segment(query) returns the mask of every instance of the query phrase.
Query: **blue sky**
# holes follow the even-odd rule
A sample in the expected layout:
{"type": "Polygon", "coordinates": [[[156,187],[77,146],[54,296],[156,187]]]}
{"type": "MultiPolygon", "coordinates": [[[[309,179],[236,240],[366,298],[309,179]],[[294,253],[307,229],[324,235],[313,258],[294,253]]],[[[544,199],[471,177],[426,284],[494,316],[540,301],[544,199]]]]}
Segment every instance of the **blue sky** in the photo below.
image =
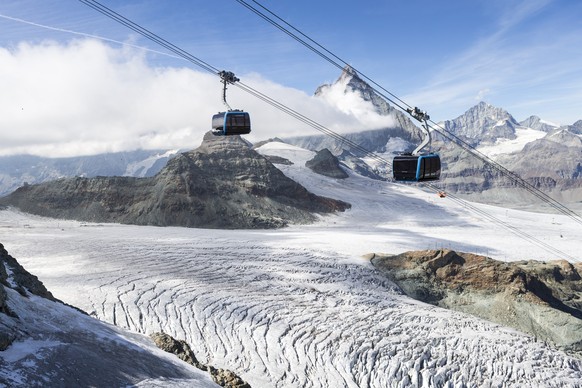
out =
{"type": "MultiPolygon", "coordinates": [[[[435,121],[455,118],[482,100],[506,109],[520,121],[534,114],[553,122],[569,125],[582,117],[582,2],[571,0],[461,0],[439,1],[419,0],[397,1],[264,1],[262,4],[408,103],[428,111],[435,121]]],[[[338,70],[252,13],[234,0],[165,0],[102,0],[102,3],[216,67],[231,70],[244,80],[254,80],[283,102],[287,96],[311,95],[320,84],[332,82],[340,75],[338,70]]],[[[75,62],[64,54],[81,47],[72,43],[87,39],[83,34],[107,38],[105,45],[114,51],[107,54],[110,67],[122,61],[128,78],[163,73],[168,77],[187,67],[197,72],[202,70],[183,60],[158,53],[162,48],[75,0],[3,0],[0,4],[0,46],[6,57],[25,57],[14,68],[42,74],[52,62],[57,69],[60,54],[64,68],[75,62]],[[44,53],[29,54],[33,49],[45,45],[44,53]],[[131,73],[127,64],[135,64],[141,72],[131,73]],[[130,45],[148,48],[154,51],[133,50],[130,45]]],[[[82,73],[91,78],[92,64],[80,65],[67,71],[78,85],[82,73]]],[[[200,85],[201,90],[189,92],[210,99],[219,93],[200,85]]],[[[0,79],[2,79],[2,57],[0,57],[0,79]]],[[[46,79],[55,78],[48,71],[46,79]]],[[[3,77],[11,77],[6,69],[3,77]]],[[[253,97],[241,96],[245,101],[253,97]]]]}

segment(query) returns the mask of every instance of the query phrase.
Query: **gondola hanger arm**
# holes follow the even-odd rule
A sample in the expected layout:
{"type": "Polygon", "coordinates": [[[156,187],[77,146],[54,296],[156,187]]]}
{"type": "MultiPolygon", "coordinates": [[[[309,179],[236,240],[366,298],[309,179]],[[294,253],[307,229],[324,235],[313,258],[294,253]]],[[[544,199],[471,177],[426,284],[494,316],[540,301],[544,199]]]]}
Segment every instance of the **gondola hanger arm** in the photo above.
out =
{"type": "Polygon", "coordinates": [[[220,77],[223,84],[223,94],[222,94],[224,106],[225,105],[230,112],[232,109],[228,103],[226,97],[227,84],[233,84],[241,80],[232,72],[223,70],[218,73],[220,77]]]}
{"type": "Polygon", "coordinates": [[[421,128],[425,136],[424,140],[422,142],[412,153],[412,155],[418,155],[426,146],[430,144],[431,140],[431,136],[429,128],[428,121],[430,118],[426,111],[422,111],[417,107],[412,108],[407,108],[406,111],[414,118],[422,123],[421,128]]]}

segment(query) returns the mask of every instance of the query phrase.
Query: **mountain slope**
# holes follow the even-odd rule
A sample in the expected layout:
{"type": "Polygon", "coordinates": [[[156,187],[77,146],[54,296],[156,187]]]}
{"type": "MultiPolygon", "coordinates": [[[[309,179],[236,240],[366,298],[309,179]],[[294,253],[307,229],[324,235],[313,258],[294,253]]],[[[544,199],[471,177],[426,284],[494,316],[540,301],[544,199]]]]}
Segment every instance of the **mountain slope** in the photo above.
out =
{"type": "Polygon", "coordinates": [[[549,132],[557,128],[558,125],[544,121],[538,116],[533,115],[518,123],[522,126],[530,128],[535,130],[539,130],[545,132],[549,132]]]}
{"type": "Polygon", "coordinates": [[[217,137],[208,133],[200,148],[172,159],[160,173],[151,178],[109,177],[85,178],[70,178],[41,184],[22,187],[7,197],[0,199],[0,204],[16,206],[24,211],[45,216],[99,222],[115,222],[145,225],[223,228],[271,228],[284,226],[290,223],[300,223],[313,222],[316,218],[313,213],[324,213],[346,210],[350,205],[343,202],[313,195],[300,185],[286,177],[266,159],[255,152],[239,137],[217,137]]]}
{"type": "Polygon", "coordinates": [[[129,332],[97,320],[55,300],[38,279],[26,271],[0,244],[0,386],[21,387],[44,386],[125,386],[166,384],[182,387],[216,387],[208,375],[158,350],[153,341],[145,336],[129,332]]]}

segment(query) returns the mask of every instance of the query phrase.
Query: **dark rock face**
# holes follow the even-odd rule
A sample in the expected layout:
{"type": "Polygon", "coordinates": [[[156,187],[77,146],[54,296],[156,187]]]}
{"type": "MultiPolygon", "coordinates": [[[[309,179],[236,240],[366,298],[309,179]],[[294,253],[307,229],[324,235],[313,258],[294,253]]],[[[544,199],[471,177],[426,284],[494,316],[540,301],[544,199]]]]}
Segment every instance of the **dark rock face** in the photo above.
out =
{"type": "Polygon", "coordinates": [[[208,133],[201,146],[197,149],[180,155],[169,161],[165,168],[153,178],[108,177],[64,179],[47,183],[22,187],[7,197],[0,199],[2,204],[15,206],[26,212],[56,218],[65,218],[96,222],[114,222],[143,225],[221,228],[246,228],[250,229],[283,227],[289,223],[308,223],[315,220],[313,213],[326,213],[348,209],[350,205],[344,202],[317,196],[309,192],[302,186],[288,178],[267,160],[251,149],[247,143],[238,136],[230,137],[218,137],[208,133]]]}
{"type": "Polygon", "coordinates": [[[349,176],[341,167],[338,158],[333,155],[326,147],[324,150],[318,151],[314,158],[306,162],[306,167],[319,174],[333,178],[338,179],[344,179],[349,176]]]}
{"type": "Polygon", "coordinates": [[[294,163],[289,160],[279,156],[273,155],[263,155],[267,160],[273,164],[288,165],[294,165],[292,164],[294,163]]]}
{"type": "Polygon", "coordinates": [[[180,359],[204,371],[208,371],[210,374],[214,382],[223,387],[232,388],[250,388],[252,387],[232,371],[213,367],[209,365],[204,365],[197,360],[189,345],[185,341],[177,340],[165,333],[153,333],[151,337],[159,348],[169,353],[175,354],[180,359]]]}
{"type": "MultiPolygon", "coordinates": [[[[27,271],[5,250],[4,246],[0,242],[0,313],[12,318],[17,319],[18,315],[9,308],[7,301],[7,293],[4,287],[16,290],[22,297],[27,297],[31,294],[39,296],[52,301],[58,301],[46,288],[38,278],[27,271]]],[[[5,350],[18,336],[18,331],[0,327],[0,351],[5,350]]]]}
{"type": "Polygon", "coordinates": [[[372,179],[379,180],[386,180],[382,173],[373,168],[369,165],[363,160],[357,157],[345,149],[338,157],[339,160],[341,160],[341,164],[347,167],[358,174],[372,179]]]}
{"type": "Polygon", "coordinates": [[[193,352],[190,347],[185,341],[177,340],[170,336],[164,333],[154,333],[150,335],[157,347],[169,353],[176,355],[181,360],[202,370],[206,370],[206,366],[199,362],[196,358],[193,352]]]}
{"type": "Polygon", "coordinates": [[[573,265],[565,261],[546,262],[524,261],[509,263],[501,262],[482,256],[445,250],[408,252],[393,256],[374,256],[371,261],[374,266],[399,286],[408,295],[416,299],[443,307],[469,313],[532,334],[538,339],[551,341],[565,350],[582,355],[582,281],[580,276],[582,264],[573,265]]]}
{"type": "MultiPolygon", "coordinates": [[[[42,282],[35,276],[26,271],[13,257],[9,255],[2,244],[0,242],[0,284],[6,287],[12,288],[19,292],[21,295],[26,296],[30,293],[53,301],[57,301],[51,293],[46,288],[42,282]]],[[[0,294],[0,311],[4,305],[0,294]]]]}

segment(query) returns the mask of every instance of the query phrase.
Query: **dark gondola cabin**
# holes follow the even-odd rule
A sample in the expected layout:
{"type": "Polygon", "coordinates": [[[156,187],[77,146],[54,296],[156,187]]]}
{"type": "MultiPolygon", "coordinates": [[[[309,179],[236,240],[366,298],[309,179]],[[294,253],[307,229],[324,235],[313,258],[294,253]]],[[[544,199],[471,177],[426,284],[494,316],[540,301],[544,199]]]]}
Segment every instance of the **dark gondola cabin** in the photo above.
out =
{"type": "Polygon", "coordinates": [[[422,181],[437,180],[440,178],[441,166],[440,158],[438,154],[429,154],[421,155],[404,154],[395,157],[393,161],[393,176],[396,181],[422,181]]]}
{"type": "Polygon", "coordinates": [[[250,117],[248,113],[240,110],[228,110],[230,111],[217,113],[212,118],[212,129],[214,134],[226,136],[231,135],[243,135],[251,132],[251,128],[250,117]]]}

